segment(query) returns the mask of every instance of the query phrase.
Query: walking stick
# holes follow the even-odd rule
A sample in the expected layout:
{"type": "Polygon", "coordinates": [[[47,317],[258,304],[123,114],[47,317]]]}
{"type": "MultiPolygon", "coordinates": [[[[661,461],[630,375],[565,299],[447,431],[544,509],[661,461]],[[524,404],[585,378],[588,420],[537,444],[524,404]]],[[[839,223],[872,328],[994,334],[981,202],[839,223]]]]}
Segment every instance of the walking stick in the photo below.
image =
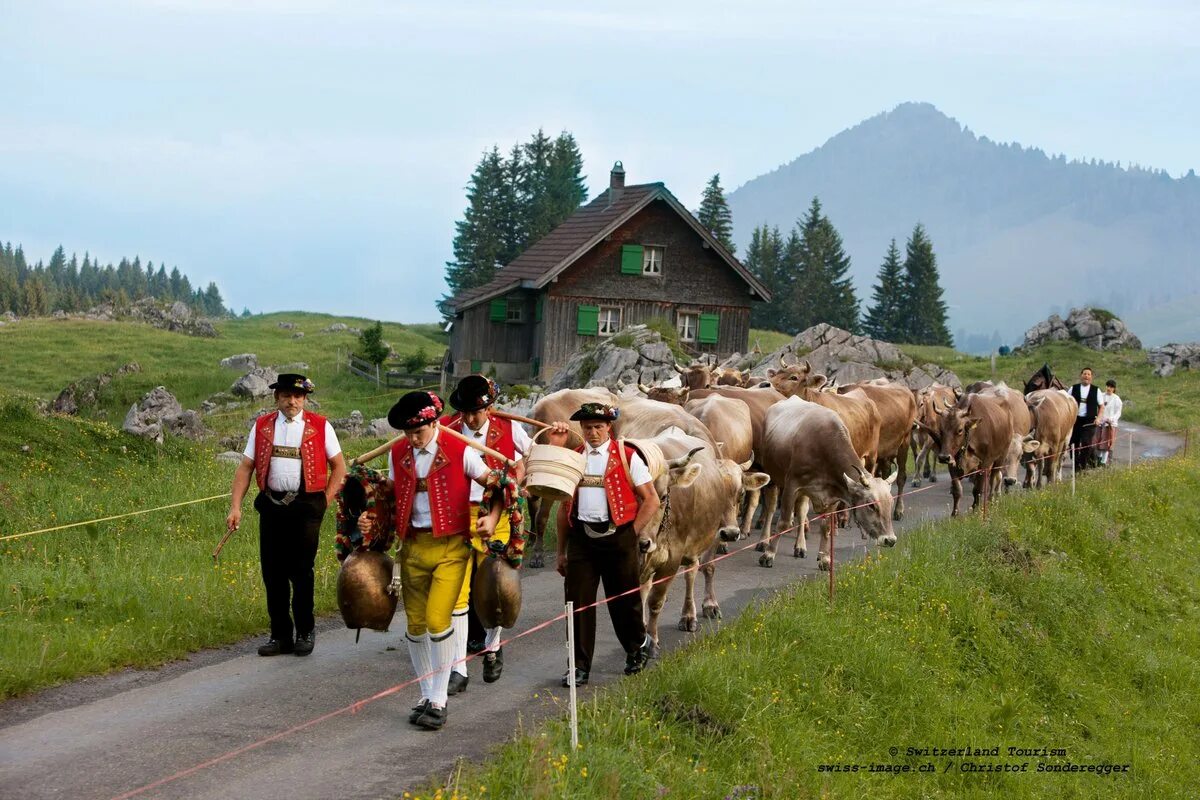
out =
{"type": "Polygon", "coordinates": [[[495,410],[490,412],[494,416],[506,419],[512,421],[520,422],[543,428],[548,428],[552,425],[541,421],[512,413],[495,410]]]}
{"type": "Polygon", "coordinates": [[[218,564],[218,558],[219,554],[230,537],[238,528],[234,528],[227,531],[212,554],[214,564],[218,564]]]}

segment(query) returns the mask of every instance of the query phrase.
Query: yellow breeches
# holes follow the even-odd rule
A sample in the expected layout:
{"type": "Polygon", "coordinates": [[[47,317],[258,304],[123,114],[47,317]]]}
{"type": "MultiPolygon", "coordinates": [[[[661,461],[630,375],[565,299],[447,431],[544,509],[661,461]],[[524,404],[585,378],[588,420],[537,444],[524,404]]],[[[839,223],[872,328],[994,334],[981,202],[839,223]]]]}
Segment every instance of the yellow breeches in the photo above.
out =
{"type": "MultiPolygon", "coordinates": [[[[474,565],[482,564],[488,553],[487,543],[475,533],[477,529],[476,509],[473,505],[472,510],[472,535],[470,542],[474,557],[474,565]]],[[[501,512],[492,540],[506,544],[510,537],[511,529],[508,514],[501,512]]],[[[457,601],[454,607],[454,611],[462,611],[468,607],[472,574],[468,574],[467,579],[463,581],[462,587],[457,601]]]]}
{"type": "Polygon", "coordinates": [[[469,560],[473,551],[465,538],[458,535],[435,538],[427,531],[402,541],[400,555],[403,600],[407,617],[407,630],[410,635],[419,636],[427,632],[438,634],[451,628],[451,616],[460,593],[467,584],[466,577],[469,560]]]}

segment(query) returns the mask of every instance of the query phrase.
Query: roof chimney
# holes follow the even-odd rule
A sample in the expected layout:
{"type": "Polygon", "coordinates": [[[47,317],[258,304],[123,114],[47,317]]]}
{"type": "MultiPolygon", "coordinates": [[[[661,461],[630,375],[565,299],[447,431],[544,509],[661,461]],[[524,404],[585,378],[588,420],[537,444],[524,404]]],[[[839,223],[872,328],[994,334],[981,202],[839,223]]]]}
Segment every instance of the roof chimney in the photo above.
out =
{"type": "Polygon", "coordinates": [[[611,205],[617,202],[623,193],[625,185],[625,173],[622,162],[618,160],[614,164],[610,174],[610,182],[608,204],[611,205]]]}

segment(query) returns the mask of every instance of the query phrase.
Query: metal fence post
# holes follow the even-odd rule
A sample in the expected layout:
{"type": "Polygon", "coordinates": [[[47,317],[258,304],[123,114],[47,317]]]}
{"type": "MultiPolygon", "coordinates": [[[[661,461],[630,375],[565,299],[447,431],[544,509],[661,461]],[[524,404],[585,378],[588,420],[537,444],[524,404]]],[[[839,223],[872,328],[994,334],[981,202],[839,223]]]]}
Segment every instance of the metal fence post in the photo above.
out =
{"type": "Polygon", "coordinates": [[[571,752],[578,750],[577,695],[575,677],[574,634],[573,601],[567,601],[566,606],[567,634],[569,703],[571,740],[571,752]]]}

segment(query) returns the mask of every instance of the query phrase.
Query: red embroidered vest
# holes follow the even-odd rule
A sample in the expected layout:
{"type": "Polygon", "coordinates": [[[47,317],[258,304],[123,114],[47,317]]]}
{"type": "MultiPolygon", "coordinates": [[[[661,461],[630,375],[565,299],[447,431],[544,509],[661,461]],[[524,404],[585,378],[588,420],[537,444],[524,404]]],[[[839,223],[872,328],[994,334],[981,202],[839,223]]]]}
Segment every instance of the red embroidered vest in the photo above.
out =
{"type": "MultiPolygon", "coordinates": [[[[323,491],[327,487],[328,467],[325,446],[325,434],[326,418],[317,414],[305,411],[303,416],[304,429],[300,448],[303,480],[305,492],[323,491]]],[[[278,411],[260,416],[255,423],[255,451],[254,464],[259,491],[266,491],[272,453],[275,428],[278,418],[278,411]]]]}
{"type": "MultiPolygon", "coordinates": [[[[512,422],[506,419],[489,415],[488,431],[484,444],[490,448],[498,451],[511,460],[515,459],[516,454],[515,443],[512,430],[512,422]]],[[[441,419],[440,423],[455,430],[462,431],[467,435],[472,435],[463,431],[461,414],[452,417],[448,416],[441,419]]],[[[491,455],[482,454],[485,462],[490,469],[496,470],[504,468],[504,464],[491,455]]]]}
{"type": "MultiPolygon", "coordinates": [[[[470,503],[470,480],[464,473],[463,457],[466,445],[453,437],[438,435],[437,450],[426,479],[429,496],[433,537],[456,535],[469,536],[471,528],[470,503]]],[[[396,530],[401,539],[406,537],[410,528],[417,483],[413,448],[406,438],[392,446],[391,455],[395,475],[394,484],[396,515],[396,530]]]]}
{"type": "MultiPolygon", "coordinates": [[[[610,440],[608,458],[604,478],[604,485],[609,511],[610,519],[614,525],[618,526],[633,522],[638,510],[638,502],[630,477],[626,472],[617,451],[618,444],[616,440],[610,440]]],[[[637,451],[629,445],[625,445],[626,460],[630,462],[637,451]]],[[[572,515],[575,498],[572,498],[572,508],[568,509],[568,516],[572,515]]],[[[576,452],[583,453],[585,448],[581,446],[576,448],[576,452]]]]}

